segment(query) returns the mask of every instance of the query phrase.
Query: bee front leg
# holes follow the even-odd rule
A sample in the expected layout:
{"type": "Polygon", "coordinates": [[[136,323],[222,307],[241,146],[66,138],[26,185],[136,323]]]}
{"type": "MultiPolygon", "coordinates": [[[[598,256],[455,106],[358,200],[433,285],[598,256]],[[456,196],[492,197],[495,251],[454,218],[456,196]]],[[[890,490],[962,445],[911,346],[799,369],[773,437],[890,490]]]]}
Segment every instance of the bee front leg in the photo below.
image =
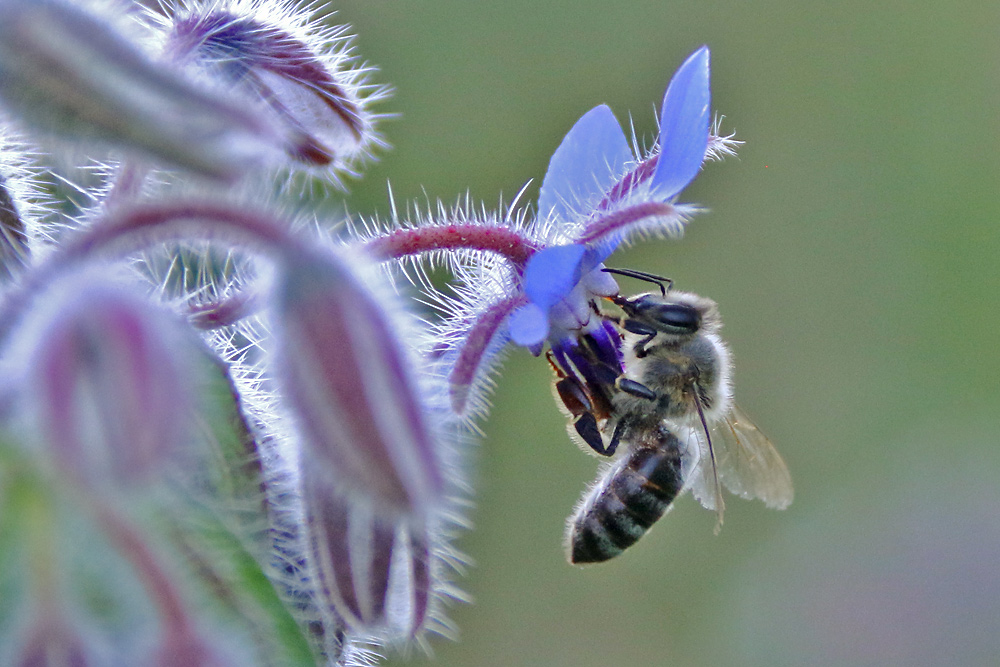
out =
{"type": "Polygon", "coordinates": [[[643,337],[634,347],[634,352],[637,358],[644,358],[647,354],[646,346],[650,344],[657,335],[658,330],[635,319],[626,318],[622,320],[622,327],[628,332],[643,336],[643,337]]]}
{"type": "Polygon", "coordinates": [[[657,401],[658,397],[657,393],[645,385],[636,381],[624,377],[620,377],[615,381],[615,385],[618,390],[633,396],[652,401],[657,401]]]}

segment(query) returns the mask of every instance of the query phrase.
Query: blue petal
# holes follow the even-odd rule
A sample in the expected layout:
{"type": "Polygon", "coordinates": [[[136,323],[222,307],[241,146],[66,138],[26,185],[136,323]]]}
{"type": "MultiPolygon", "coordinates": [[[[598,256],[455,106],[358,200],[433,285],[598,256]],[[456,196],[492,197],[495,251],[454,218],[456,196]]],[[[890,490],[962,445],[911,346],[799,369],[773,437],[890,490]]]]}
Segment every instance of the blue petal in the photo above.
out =
{"type": "Polygon", "coordinates": [[[511,313],[508,323],[511,339],[515,344],[526,347],[535,346],[543,342],[548,333],[549,329],[548,314],[532,302],[511,313]]]}
{"type": "Polygon", "coordinates": [[[694,179],[703,163],[707,147],[710,124],[710,90],[709,51],[707,46],[703,46],[691,55],[680,67],[670,82],[663,101],[660,123],[660,150],[657,167],[652,178],[652,184],[658,196],[668,199],[676,195],[694,179]]]}
{"type": "Polygon", "coordinates": [[[634,157],[620,125],[608,106],[600,105],[583,115],[571,129],[553,155],[541,186],[538,202],[539,217],[544,218],[553,214],[559,219],[568,221],[589,214],[592,208],[614,184],[634,157]]]}
{"type": "Polygon", "coordinates": [[[536,252],[527,263],[524,273],[524,291],[530,300],[546,312],[556,303],[567,295],[579,281],[581,273],[581,261],[586,250],[584,246],[575,244],[549,247],[536,252]]]}
{"type": "Polygon", "coordinates": [[[620,243],[620,239],[615,239],[593,242],[587,246],[587,251],[585,256],[581,263],[581,274],[586,273],[592,270],[598,265],[606,261],[611,254],[615,251],[620,243]]]}

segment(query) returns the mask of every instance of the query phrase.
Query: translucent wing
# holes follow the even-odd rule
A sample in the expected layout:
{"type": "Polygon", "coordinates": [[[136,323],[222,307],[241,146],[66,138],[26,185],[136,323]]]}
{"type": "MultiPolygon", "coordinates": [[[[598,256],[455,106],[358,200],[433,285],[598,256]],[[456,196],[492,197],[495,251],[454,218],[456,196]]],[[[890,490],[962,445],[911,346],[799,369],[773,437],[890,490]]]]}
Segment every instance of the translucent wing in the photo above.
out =
{"type": "Polygon", "coordinates": [[[730,492],[747,499],[758,498],[772,509],[784,509],[792,502],[794,494],[790,474],[784,461],[771,442],[746,415],[741,409],[734,405],[727,417],[712,426],[711,433],[719,479],[730,492]]]}
{"type": "Polygon", "coordinates": [[[702,506],[717,513],[718,521],[716,532],[722,524],[725,505],[721,493],[720,481],[717,473],[712,446],[715,441],[710,442],[701,424],[697,426],[685,426],[677,429],[678,435],[687,445],[688,449],[682,459],[682,472],[686,484],[691,490],[692,494],[702,506]]]}

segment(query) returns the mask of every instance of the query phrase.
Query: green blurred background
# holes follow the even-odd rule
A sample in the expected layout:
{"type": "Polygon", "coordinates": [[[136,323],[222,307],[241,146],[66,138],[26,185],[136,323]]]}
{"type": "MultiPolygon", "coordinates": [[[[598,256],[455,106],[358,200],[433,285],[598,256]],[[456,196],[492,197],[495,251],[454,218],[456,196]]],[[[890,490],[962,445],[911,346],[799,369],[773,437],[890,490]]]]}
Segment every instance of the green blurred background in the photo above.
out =
{"type": "Polygon", "coordinates": [[[649,143],[655,134],[654,110],[674,69],[703,42],[712,47],[713,105],[745,144],[738,158],[709,165],[683,198],[710,207],[681,242],[650,242],[615,255],[610,263],[660,273],[719,302],[736,360],[736,397],[780,448],[794,476],[797,500],[785,513],[732,499],[721,535],[713,536],[714,517],[688,496],[641,543],[614,562],[582,570],[566,565],[561,548],[564,521],[598,464],[571,445],[550,394],[550,371],[544,362],[517,350],[504,366],[479,458],[476,528],[459,543],[475,563],[462,585],[476,601],[450,610],[461,631],[460,642],[434,641],[436,665],[1000,665],[1000,353],[1000,229],[998,127],[1000,3],[778,2],[593,2],[342,0],[336,20],[354,25],[360,52],[397,91],[380,109],[402,115],[382,126],[393,148],[352,187],[348,205],[357,213],[388,213],[387,180],[399,202],[471,195],[493,209],[501,195],[508,201],[529,178],[532,199],[554,148],[581,113],[605,101],[649,143]]]}

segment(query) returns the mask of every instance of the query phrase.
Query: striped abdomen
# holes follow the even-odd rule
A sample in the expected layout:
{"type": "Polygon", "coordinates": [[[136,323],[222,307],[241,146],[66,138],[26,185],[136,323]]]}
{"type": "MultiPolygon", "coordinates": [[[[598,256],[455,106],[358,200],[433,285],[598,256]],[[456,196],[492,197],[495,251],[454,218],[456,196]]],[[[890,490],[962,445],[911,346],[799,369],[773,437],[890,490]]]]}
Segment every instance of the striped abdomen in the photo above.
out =
{"type": "Polygon", "coordinates": [[[681,443],[672,433],[661,427],[653,444],[634,445],[617,464],[613,466],[596,487],[590,491],[570,521],[567,539],[569,561],[574,564],[601,562],[611,559],[633,544],[662,516],[683,487],[681,467],[681,443]]]}

